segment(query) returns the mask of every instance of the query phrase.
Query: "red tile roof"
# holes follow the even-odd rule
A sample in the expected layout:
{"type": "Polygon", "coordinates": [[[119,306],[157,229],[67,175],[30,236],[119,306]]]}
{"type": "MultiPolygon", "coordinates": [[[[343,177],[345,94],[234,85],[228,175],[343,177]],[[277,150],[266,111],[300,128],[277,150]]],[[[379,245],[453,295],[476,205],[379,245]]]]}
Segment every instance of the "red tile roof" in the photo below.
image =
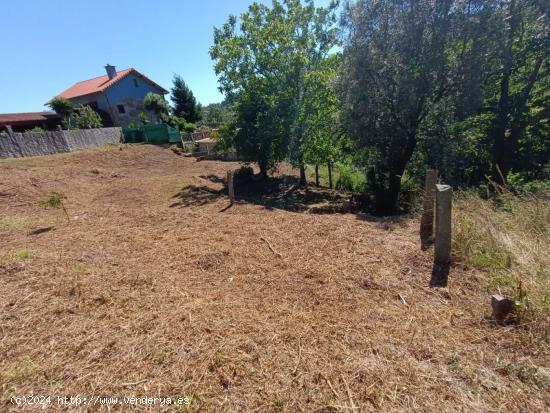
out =
{"type": "Polygon", "coordinates": [[[75,84],[58,95],[63,98],[70,99],[86,95],[98,93],[102,92],[122,79],[129,74],[132,73],[137,76],[148,82],[162,91],[162,93],[167,93],[169,92],[133,68],[128,68],[117,72],[117,74],[113,79],[109,80],[108,76],[106,75],[79,82],[75,84]]]}
{"type": "Polygon", "coordinates": [[[19,123],[36,122],[45,121],[52,118],[56,118],[59,116],[54,112],[48,111],[46,112],[17,113],[5,114],[0,114],[0,125],[13,125],[19,123]]]}

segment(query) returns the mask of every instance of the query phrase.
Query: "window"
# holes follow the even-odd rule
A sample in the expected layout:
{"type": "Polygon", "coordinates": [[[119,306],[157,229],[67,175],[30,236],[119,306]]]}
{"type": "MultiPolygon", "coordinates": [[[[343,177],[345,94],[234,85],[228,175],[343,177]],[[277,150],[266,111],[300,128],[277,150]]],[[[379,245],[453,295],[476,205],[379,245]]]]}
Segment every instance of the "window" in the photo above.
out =
{"type": "Polygon", "coordinates": [[[117,104],[118,113],[122,114],[126,113],[125,110],[125,109],[124,105],[120,104],[118,106],[117,104]]]}
{"type": "Polygon", "coordinates": [[[137,89],[138,85],[138,80],[135,78],[133,78],[134,85],[137,89]]]}

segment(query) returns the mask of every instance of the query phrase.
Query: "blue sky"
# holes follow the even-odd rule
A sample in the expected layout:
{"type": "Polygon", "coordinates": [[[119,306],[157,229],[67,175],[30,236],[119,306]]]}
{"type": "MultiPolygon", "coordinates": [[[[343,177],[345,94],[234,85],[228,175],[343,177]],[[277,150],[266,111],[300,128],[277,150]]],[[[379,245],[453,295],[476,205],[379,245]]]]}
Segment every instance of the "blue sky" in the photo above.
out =
{"type": "MultiPolygon", "coordinates": [[[[180,74],[191,88],[199,101],[204,104],[221,101],[223,96],[217,91],[217,84],[209,51],[213,38],[213,28],[222,25],[230,14],[241,14],[252,0],[49,0],[2,0],[0,7],[2,19],[2,62],[0,66],[0,113],[27,112],[46,110],[44,103],[76,82],[104,74],[104,64],[114,64],[119,69],[133,67],[167,89],[171,87],[173,74],[180,74]]],[[[316,5],[326,5],[330,0],[317,0],[316,5]]],[[[270,4],[271,0],[262,0],[263,3],[270,4]]]]}

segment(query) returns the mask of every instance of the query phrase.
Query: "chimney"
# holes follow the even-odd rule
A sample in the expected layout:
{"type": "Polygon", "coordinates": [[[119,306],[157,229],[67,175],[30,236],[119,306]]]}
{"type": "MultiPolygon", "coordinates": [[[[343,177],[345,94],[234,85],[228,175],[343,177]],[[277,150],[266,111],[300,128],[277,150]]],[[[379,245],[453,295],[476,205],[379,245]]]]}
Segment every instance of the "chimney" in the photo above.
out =
{"type": "Polygon", "coordinates": [[[110,81],[112,79],[117,76],[116,67],[108,64],[107,64],[105,67],[106,72],[110,81]]]}

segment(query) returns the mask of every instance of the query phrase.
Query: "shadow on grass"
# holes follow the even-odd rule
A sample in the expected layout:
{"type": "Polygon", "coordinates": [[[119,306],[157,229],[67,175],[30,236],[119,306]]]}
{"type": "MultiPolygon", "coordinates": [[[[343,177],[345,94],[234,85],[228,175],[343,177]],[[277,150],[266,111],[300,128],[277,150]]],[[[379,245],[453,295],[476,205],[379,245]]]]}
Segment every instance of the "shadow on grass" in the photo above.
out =
{"type": "MultiPolygon", "coordinates": [[[[397,227],[406,225],[407,214],[382,217],[375,216],[361,211],[360,205],[351,194],[341,192],[324,187],[318,187],[311,184],[305,187],[300,186],[298,177],[286,175],[271,177],[266,180],[253,180],[237,183],[235,189],[235,197],[236,203],[248,203],[262,206],[269,210],[278,209],[294,212],[303,212],[319,214],[351,213],[356,214],[357,219],[376,223],[386,230],[391,231],[397,227]]],[[[225,179],[212,174],[199,177],[216,184],[223,184],[222,188],[217,190],[205,185],[200,186],[190,185],[184,188],[171,198],[177,200],[169,207],[180,207],[199,206],[215,202],[221,198],[227,198],[227,189],[225,179]]]]}
{"type": "Polygon", "coordinates": [[[214,174],[210,174],[208,175],[203,175],[199,176],[199,178],[210,181],[214,183],[216,183],[225,184],[225,180],[222,178],[214,174]]]}
{"type": "Polygon", "coordinates": [[[306,212],[320,214],[343,213],[349,212],[349,197],[336,191],[310,185],[302,188],[299,184],[299,178],[287,175],[269,178],[267,181],[251,181],[237,185],[235,193],[237,201],[251,203],[264,206],[268,209],[281,209],[294,212],[306,212]]]}
{"type": "Polygon", "coordinates": [[[175,201],[170,206],[171,208],[178,207],[200,206],[214,202],[220,197],[225,195],[224,189],[220,190],[216,190],[205,186],[188,185],[172,197],[175,201]]]}
{"type": "MultiPolygon", "coordinates": [[[[267,181],[250,181],[237,184],[235,191],[236,203],[249,203],[263,206],[267,209],[282,209],[294,212],[306,212],[319,214],[342,213],[349,212],[349,197],[336,191],[314,186],[300,187],[298,178],[291,176],[270,177],[267,181]]],[[[223,183],[224,187],[219,190],[213,189],[205,185],[203,186],[190,185],[184,188],[172,197],[175,201],[169,207],[184,207],[205,205],[216,201],[221,197],[227,197],[227,189],[225,185],[225,180],[214,175],[200,176],[214,183],[223,183]]]]}

